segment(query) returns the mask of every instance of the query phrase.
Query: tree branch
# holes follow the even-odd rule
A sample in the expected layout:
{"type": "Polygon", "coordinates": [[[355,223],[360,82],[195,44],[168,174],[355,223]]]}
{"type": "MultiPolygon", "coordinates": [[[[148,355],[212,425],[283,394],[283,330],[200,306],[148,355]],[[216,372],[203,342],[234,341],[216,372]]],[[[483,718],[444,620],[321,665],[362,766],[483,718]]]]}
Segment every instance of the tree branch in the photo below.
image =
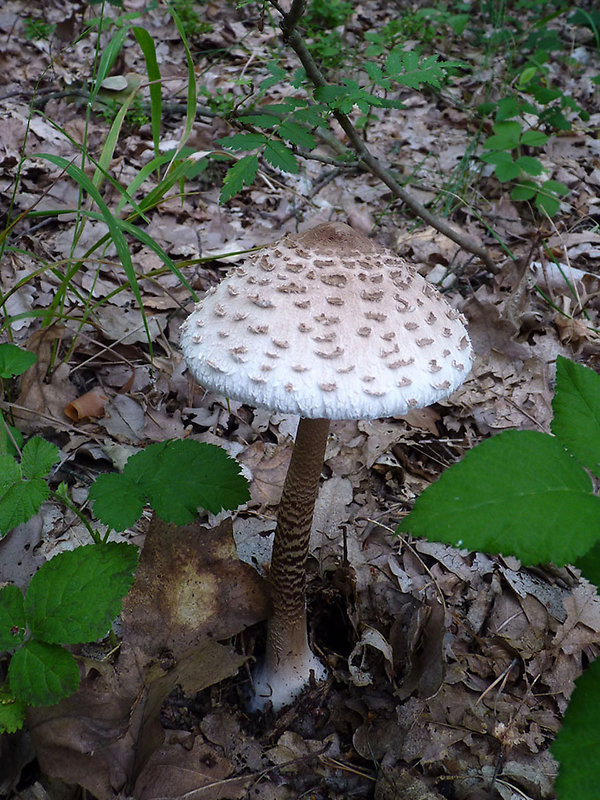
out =
{"type": "MultiPolygon", "coordinates": [[[[428,224],[469,252],[480,258],[490,272],[497,273],[499,268],[492,259],[488,250],[477,241],[455,230],[448,222],[432,213],[410,194],[404,187],[399,184],[390,172],[370,151],[347,115],[339,111],[333,111],[334,116],[347,136],[351,146],[369,171],[380,180],[404,203],[419,217],[428,224]]],[[[327,82],[306,46],[304,40],[296,28],[305,7],[305,0],[293,0],[290,10],[283,18],[281,25],[285,40],[297,55],[309,78],[315,87],[327,86],[327,82]]],[[[273,3],[277,9],[278,4],[273,3]]]]}

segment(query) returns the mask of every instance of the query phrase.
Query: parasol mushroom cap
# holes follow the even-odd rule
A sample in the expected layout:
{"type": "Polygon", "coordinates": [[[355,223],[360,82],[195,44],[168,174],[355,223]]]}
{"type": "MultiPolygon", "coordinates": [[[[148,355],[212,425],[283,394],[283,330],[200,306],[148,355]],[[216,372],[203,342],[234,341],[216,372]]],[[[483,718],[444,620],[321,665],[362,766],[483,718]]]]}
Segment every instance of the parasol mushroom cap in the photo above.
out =
{"type": "Polygon", "coordinates": [[[414,408],[425,407],[447,396],[462,383],[472,367],[472,349],[462,316],[408,262],[342,223],[326,223],[300,234],[289,235],[258,252],[232,271],[216,288],[211,289],[182,326],[182,349],[190,371],[204,388],[250,404],[309,418],[370,419],[403,414],[414,408]]]}

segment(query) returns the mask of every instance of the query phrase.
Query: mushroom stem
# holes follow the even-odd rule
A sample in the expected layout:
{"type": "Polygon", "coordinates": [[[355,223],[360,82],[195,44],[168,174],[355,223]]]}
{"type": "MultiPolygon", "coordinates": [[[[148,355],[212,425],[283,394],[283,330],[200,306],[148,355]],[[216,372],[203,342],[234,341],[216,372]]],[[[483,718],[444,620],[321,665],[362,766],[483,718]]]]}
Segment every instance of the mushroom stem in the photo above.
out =
{"type": "Polygon", "coordinates": [[[288,703],[309,683],[311,669],[318,680],[326,676],[325,668],[308,647],[306,624],[305,573],[314,511],[329,429],[329,420],[300,418],[295,443],[283,490],[274,541],[269,579],[270,587],[271,615],[268,626],[267,644],[264,664],[255,677],[255,707],[260,707],[270,700],[275,710],[288,703]]]}

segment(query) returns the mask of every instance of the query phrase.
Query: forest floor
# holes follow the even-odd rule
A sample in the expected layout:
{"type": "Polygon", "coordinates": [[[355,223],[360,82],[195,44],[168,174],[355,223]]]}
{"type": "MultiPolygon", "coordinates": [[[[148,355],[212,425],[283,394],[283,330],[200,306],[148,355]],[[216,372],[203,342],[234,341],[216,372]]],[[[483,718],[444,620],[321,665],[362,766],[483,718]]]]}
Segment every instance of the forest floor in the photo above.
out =
{"type": "MultiPolygon", "coordinates": [[[[418,45],[469,65],[439,90],[399,87],[404,109],[377,109],[366,130],[368,146],[418,200],[486,247],[497,269],[492,273],[477,257],[420,221],[368,170],[340,166],[331,139],[347,144],[335,120],[313,153],[303,154],[298,173],[284,173],[262,160],[255,182],[225,203],[218,203],[225,169],[219,160],[173,188],[146,214],[145,231],[170,257],[199,296],[250,249],[329,220],[343,220],[410,261],[466,316],[476,358],[470,378],[446,401],[392,420],[332,423],[311,547],[309,606],[312,643],[331,668],[331,678],[281,714],[248,715],[242,701],[249,678],[249,658],[264,640],[265,590],[251,565],[265,565],[297,420],[206,393],[190,379],[178,345],[180,325],[194,306],[189,291],[146,244],[130,242],[152,344],[152,354],[138,304],[113,245],[96,248],[107,229],[102,219],[83,218],[81,187],[42,152],[81,164],[81,150],[100,158],[123,87],[140,78],[142,100],[126,118],[107,168],[112,180],[128,186],[154,155],[144,60],[133,34],[124,39],[101,104],[86,108],[98,35],[83,31],[100,8],[110,21],[101,37],[105,49],[126,12],[154,38],[163,84],[161,153],[185,139],[188,68],[180,35],[164,5],[125,0],[123,7],[55,1],[38,6],[7,0],[0,7],[0,219],[13,225],[0,262],[3,337],[37,354],[38,361],[1,405],[26,435],[40,434],[60,446],[61,462],[53,481],[67,481],[75,502],[85,511],[90,481],[150,443],[190,437],[222,446],[240,461],[250,481],[251,500],[234,514],[200,518],[207,530],[166,528],[150,515],[118,537],[142,546],[150,525],[153,546],[145,549],[136,585],[125,603],[121,651],[82,650],[82,686],[74,696],[52,707],[31,710],[25,730],[0,739],[0,793],[12,798],[250,798],[272,800],[365,798],[551,800],[558,765],[549,752],[577,678],[600,645],[600,599],[574,568],[523,568],[515,558],[470,553],[392,533],[422,490],[481,439],[508,429],[550,430],[556,356],[560,355],[600,370],[600,154],[598,98],[599,49],[589,28],[572,22],[570,7],[543,24],[564,50],[550,50],[544,80],[575,104],[563,107],[570,129],[556,130],[536,153],[550,177],[568,188],[554,216],[517,199],[476,156],[494,121],[474,113],[479,104],[507,96],[526,60],[519,48],[526,37],[509,18],[494,26],[481,10],[459,35],[443,17],[424,22],[409,3],[357,2],[335,30],[342,39],[334,60],[363,46],[365,34],[402,19],[401,43],[410,50],[418,45]],[[208,578],[194,633],[160,597],[179,591],[185,559],[208,578]],[[163,566],[161,592],[144,592],[159,561],[163,566]],[[513,45],[490,45],[494,30],[508,32],[513,45]],[[79,404],[90,390],[101,409],[79,404]]],[[[266,78],[273,58],[290,74],[299,64],[260,5],[213,1],[196,5],[202,26],[189,35],[201,106],[185,144],[202,159],[233,128],[224,111],[266,78]]],[[[73,514],[49,500],[35,517],[0,540],[0,581],[24,587],[45,560],[88,541],[88,532],[73,514]]],[[[102,198],[115,211],[121,197],[113,183],[103,182],[102,198]]],[[[294,89],[274,83],[265,100],[278,103],[294,89]]],[[[146,196],[156,184],[154,173],[140,186],[146,196]]]]}

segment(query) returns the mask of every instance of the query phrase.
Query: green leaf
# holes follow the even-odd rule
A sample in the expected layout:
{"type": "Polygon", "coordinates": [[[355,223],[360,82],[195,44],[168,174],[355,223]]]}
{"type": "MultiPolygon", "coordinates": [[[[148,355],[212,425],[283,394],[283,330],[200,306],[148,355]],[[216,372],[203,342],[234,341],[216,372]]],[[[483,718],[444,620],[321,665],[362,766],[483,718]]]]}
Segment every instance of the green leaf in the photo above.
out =
{"type": "Polygon", "coordinates": [[[600,587],[600,542],[597,542],[592,548],[580,558],[575,561],[575,565],[582,571],[583,576],[597,587],[600,587]]]}
{"type": "Polygon", "coordinates": [[[540,131],[533,130],[529,130],[524,132],[521,138],[521,144],[531,146],[541,146],[547,143],[550,138],[545,134],[540,131]]]}
{"type": "Polygon", "coordinates": [[[495,150],[510,150],[518,146],[520,140],[522,128],[521,123],[514,121],[501,121],[494,124],[493,129],[495,133],[484,141],[482,146],[486,149],[495,150]]]}
{"type": "Polygon", "coordinates": [[[125,474],[112,473],[99,475],[90,489],[90,498],[93,502],[93,508],[95,517],[112,529],[118,531],[124,530],[132,526],[141,516],[147,501],[146,494],[143,486],[130,479],[125,474]]]}
{"type": "Polygon", "coordinates": [[[7,379],[20,375],[24,372],[37,361],[37,356],[30,352],[10,343],[4,343],[0,345],[0,378],[7,379]]]}
{"type": "Polygon", "coordinates": [[[17,462],[14,457],[7,454],[2,454],[0,457],[0,499],[14,484],[22,479],[22,473],[20,465],[17,462]]]}
{"type": "Polygon", "coordinates": [[[558,565],[569,563],[589,550],[598,538],[598,517],[600,513],[600,498],[595,496],[589,476],[565,450],[561,442],[553,436],[533,431],[507,431],[483,442],[474,448],[459,462],[449,469],[417,499],[414,509],[402,522],[398,530],[444,542],[457,547],[516,556],[526,565],[552,561],[558,565]]]}
{"type": "Polygon", "coordinates": [[[13,733],[22,728],[25,720],[26,705],[15,698],[8,689],[6,684],[0,688],[0,734],[7,733],[13,733]]]}
{"type": "Polygon", "coordinates": [[[554,415],[551,426],[553,432],[581,463],[600,478],[600,376],[593,370],[561,356],[557,356],[556,389],[552,404],[554,415]]]}
{"type": "Polygon", "coordinates": [[[30,479],[46,477],[50,471],[53,465],[59,461],[59,449],[54,445],[41,437],[37,436],[29,440],[23,448],[21,463],[22,472],[25,477],[30,479]]]}
{"type": "Polygon", "coordinates": [[[94,503],[94,513],[99,519],[117,530],[123,530],[134,522],[142,511],[132,520],[128,513],[122,513],[118,502],[129,493],[135,497],[135,502],[148,501],[163,520],[177,524],[186,524],[194,520],[199,506],[217,514],[222,509],[234,509],[249,498],[247,481],[240,472],[240,466],[234,459],[230,458],[222,448],[192,440],[170,440],[148,446],[145,450],[130,457],[121,475],[100,476],[90,489],[90,496],[94,503]]]}
{"type": "MultiPolygon", "coordinates": [[[[243,115],[239,117],[240,121],[262,128],[271,129],[277,126],[280,121],[278,117],[270,114],[266,114],[255,114],[243,115]]],[[[253,135],[255,134],[239,134],[240,136],[253,135]]]]}
{"type": "Polygon", "coordinates": [[[282,142],[275,140],[270,140],[266,146],[263,154],[265,159],[273,166],[285,172],[297,174],[299,171],[299,165],[296,158],[291,150],[282,142]]]}
{"type": "Polygon", "coordinates": [[[290,120],[286,120],[278,129],[278,133],[281,138],[298,146],[313,149],[316,145],[315,137],[303,127],[290,120]]]}
{"type": "MultiPolygon", "coordinates": [[[[16,482],[3,494],[0,500],[0,536],[5,534],[16,526],[25,522],[37,513],[41,505],[49,497],[49,489],[45,481],[41,477],[31,480],[16,482]]],[[[0,470],[2,467],[2,459],[0,459],[0,470]]]]}
{"type": "Polygon", "coordinates": [[[526,173],[537,176],[544,172],[544,168],[542,164],[538,159],[528,156],[522,156],[516,159],[516,164],[526,173]]]}
{"type": "Polygon", "coordinates": [[[554,196],[538,191],[535,198],[535,204],[538,209],[552,217],[560,210],[560,201],[554,196]]]}
{"type": "Polygon", "coordinates": [[[517,163],[511,161],[511,162],[497,164],[494,170],[494,173],[500,182],[506,182],[518,178],[521,173],[521,170],[517,163]]]}
{"type": "Polygon", "coordinates": [[[537,194],[538,188],[537,184],[531,181],[523,180],[511,190],[511,198],[518,201],[522,201],[531,199],[537,194]]]}
{"type": "Polygon", "coordinates": [[[25,610],[29,627],[33,636],[48,643],[76,644],[92,641],[106,635],[113,621],[120,612],[122,599],[133,583],[133,575],[137,562],[137,547],[123,543],[110,542],[83,546],[71,551],[62,552],[44,564],[32,578],[25,596],[25,610]]]}
{"type": "Polygon", "coordinates": [[[564,184],[558,181],[554,180],[547,180],[541,185],[540,189],[547,191],[552,192],[560,196],[565,196],[569,194],[569,188],[564,184]]]}
{"type": "Polygon", "coordinates": [[[24,638],[26,621],[23,598],[23,594],[17,586],[12,585],[8,585],[0,589],[0,651],[5,650],[13,650],[21,644],[24,638]]]}
{"type": "Polygon", "coordinates": [[[268,140],[266,136],[262,134],[248,133],[243,134],[237,134],[217,140],[219,144],[228,149],[237,150],[252,150],[263,147],[268,140]]]}
{"type": "Polygon", "coordinates": [[[10,692],[22,703],[29,705],[52,705],[74,693],[79,685],[79,671],[77,663],[71,654],[58,645],[34,641],[29,641],[14,654],[10,662],[8,673],[10,692]]]}
{"type": "Polygon", "coordinates": [[[222,204],[226,202],[241,191],[243,187],[251,185],[255,178],[258,168],[258,157],[255,155],[247,155],[238,160],[228,171],[225,175],[219,201],[222,204]]]}
{"type": "Polygon", "coordinates": [[[598,718],[598,709],[600,705],[600,660],[596,660],[576,681],[576,685],[564,717],[563,724],[551,749],[553,756],[561,762],[555,785],[556,792],[560,800],[595,800],[600,782],[600,760],[598,756],[600,749],[600,726],[598,718]]]}

